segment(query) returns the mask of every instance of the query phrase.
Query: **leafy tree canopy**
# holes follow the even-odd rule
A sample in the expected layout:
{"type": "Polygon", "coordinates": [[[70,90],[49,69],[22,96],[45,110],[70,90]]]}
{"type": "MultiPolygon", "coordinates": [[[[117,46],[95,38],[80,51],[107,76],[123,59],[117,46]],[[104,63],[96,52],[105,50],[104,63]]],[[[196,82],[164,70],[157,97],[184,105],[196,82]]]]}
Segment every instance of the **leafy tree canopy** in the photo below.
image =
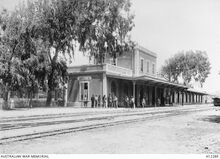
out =
{"type": "Polygon", "coordinates": [[[39,87],[44,85],[44,75],[42,77],[42,73],[44,74],[45,70],[46,63],[43,57],[42,59],[43,54],[41,49],[42,45],[36,44],[40,41],[36,41],[33,37],[32,30],[32,19],[29,18],[28,12],[24,12],[25,9],[24,6],[21,6],[12,12],[7,12],[5,9],[0,15],[1,34],[0,45],[0,74],[1,84],[3,89],[4,99],[7,102],[10,98],[10,92],[12,91],[23,92],[20,94],[33,94],[39,87]]]}
{"type": "Polygon", "coordinates": [[[185,85],[189,85],[193,80],[200,83],[201,87],[210,73],[211,66],[207,55],[205,51],[201,51],[197,50],[198,51],[189,51],[183,52],[185,51],[180,52],[169,59],[165,61],[165,65],[162,68],[161,72],[164,77],[165,78],[170,81],[173,82],[179,83],[180,80],[182,80],[184,84],[185,85]]]}
{"type": "Polygon", "coordinates": [[[48,99],[47,105],[50,105],[51,97],[51,92],[61,83],[65,83],[67,79],[67,68],[65,62],[58,57],[64,56],[64,60],[66,55],[73,56],[74,52],[73,42],[77,42],[80,46],[80,50],[84,52],[87,51],[99,62],[96,63],[102,63],[104,58],[104,54],[108,53],[115,58],[117,54],[132,48],[132,43],[127,36],[128,32],[133,28],[133,15],[129,14],[130,7],[131,5],[129,0],[55,0],[51,1],[45,0],[39,0],[35,2],[28,2],[32,5],[28,5],[28,10],[32,24],[32,28],[33,36],[37,39],[41,39],[48,48],[47,54],[48,60],[47,70],[48,92],[48,99]]]}
{"type": "Polygon", "coordinates": [[[14,89],[20,88],[22,84],[26,84],[26,88],[32,88],[37,85],[40,84],[47,87],[48,92],[47,101],[47,105],[51,104],[52,93],[60,84],[64,84],[67,80],[67,76],[66,55],[73,56],[74,52],[73,42],[77,42],[80,46],[81,51],[88,51],[90,55],[96,58],[98,63],[102,63],[106,53],[110,54],[115,59],[117,55],[129,50],[133,49],[134,46],[129,37],[128,34],[134,26],[133,21],[134,16],[129,13],[131,4],[129,0],[44,0],[40,0],[34,1],[28,0],[17,8],[16,10],[10,14],[5,13],[0,15],[0,24],[3,31],[3,36],[1,36],[0,53],[1,51],[1,60],[0,64],[2,69],[0,73],[1,79],[7,83],[7,85],[14,89]]]}

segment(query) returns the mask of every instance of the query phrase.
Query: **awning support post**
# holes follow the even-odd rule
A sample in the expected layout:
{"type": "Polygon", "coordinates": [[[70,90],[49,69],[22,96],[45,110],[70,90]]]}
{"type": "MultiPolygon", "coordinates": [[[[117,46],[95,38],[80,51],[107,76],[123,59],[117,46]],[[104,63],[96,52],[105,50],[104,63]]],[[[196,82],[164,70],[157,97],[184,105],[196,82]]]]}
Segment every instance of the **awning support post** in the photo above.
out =
{"type": "Polygon", "coordinates": [[[155,89],[154,93],[155,91],[154,100],[155,101],[154,104],[155,108],[157,105],[157,87],[155,85],[155,89]]]}
{"type": "Polygon", "coordinates": [[[135,99],[135,87],[136,83],[137,82],[133,81],[133,100],[134,98],[133,104],[133,108],[136,108],[135,103],[136,102],[135,99]]]}

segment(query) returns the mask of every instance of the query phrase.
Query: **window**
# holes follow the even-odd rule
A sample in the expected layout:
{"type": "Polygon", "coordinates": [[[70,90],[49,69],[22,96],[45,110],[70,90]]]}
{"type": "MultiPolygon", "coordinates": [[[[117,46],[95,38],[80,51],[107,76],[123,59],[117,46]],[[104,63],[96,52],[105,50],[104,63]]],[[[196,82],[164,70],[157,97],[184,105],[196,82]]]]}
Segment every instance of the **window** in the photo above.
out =
{"type": "Polygon", "coordinates": [[[141,67],[140,68],[141,72],[143,72],[144,64],[144,59],[141,59],[141,67]]]}
{"type": "Polygon", "coordinates": [[[155,64],[153,62],[152,67],[152,74],[155,74],[155,64]]]}
{"type": "Polygon", "coordinates": [[[80,82],[80,101],[88,101],[89,97],[89,82],[80,82]]]}
{"type": "Polygon", "coordinates": [[[150,63],[151,62],[147,61],[147,73],[149,73],[149,68],[150,70],[149,66],[150,68],[150,63]]]}

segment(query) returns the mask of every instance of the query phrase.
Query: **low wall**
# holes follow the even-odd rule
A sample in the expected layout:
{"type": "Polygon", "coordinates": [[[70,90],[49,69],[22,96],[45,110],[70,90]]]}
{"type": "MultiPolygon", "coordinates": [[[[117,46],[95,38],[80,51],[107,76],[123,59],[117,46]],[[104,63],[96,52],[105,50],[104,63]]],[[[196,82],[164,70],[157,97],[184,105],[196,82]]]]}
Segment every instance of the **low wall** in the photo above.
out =
{"type": "MultiPolygon", "coordinates": [[[[29,99],[24,98],[20,99],[21,98],[17,98],[15,99],[11,99],[11,101],[9,101],[9,104],[11,109],[16,108],[29,108],[29,99]]],[[[32,102],[32,107],[45,107],[46,105],[46,99],[44,98],[40,99],[33,99],[32,102]]],[[[52,106],[63,106],[63,101],[57,101],[59,102],[52,101],[52,106]]],[[[0,107],[2,110],[4,106],[4,102],[3,99],[0,99],[0,107]]]]}

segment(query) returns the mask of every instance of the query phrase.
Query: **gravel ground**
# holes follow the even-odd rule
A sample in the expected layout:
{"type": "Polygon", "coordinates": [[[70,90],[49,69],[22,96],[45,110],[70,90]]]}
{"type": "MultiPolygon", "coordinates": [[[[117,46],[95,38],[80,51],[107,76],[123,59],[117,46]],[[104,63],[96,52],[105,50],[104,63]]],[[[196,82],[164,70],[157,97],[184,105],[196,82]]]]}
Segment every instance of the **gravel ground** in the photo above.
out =
{"type": "Polygon", "coordinates": [[[41,138],[37,139],[11,143],[6,145],[0,145],[0,153],[27,153],[32,154],[36,153],[53,154],[78,154],[85,153],[83,154],[100,153],[109,154],[132,153],[157,154],[183,154],[194,153],[198,154],[205,153],[220,153],[220,109],[216,107],[210,111],[200,112],[179,116],[168,117],[166,118],[154,120],[147,120],[143,122],[127,124],[104,128],[95,129],[86,131],[41,138]]]}

